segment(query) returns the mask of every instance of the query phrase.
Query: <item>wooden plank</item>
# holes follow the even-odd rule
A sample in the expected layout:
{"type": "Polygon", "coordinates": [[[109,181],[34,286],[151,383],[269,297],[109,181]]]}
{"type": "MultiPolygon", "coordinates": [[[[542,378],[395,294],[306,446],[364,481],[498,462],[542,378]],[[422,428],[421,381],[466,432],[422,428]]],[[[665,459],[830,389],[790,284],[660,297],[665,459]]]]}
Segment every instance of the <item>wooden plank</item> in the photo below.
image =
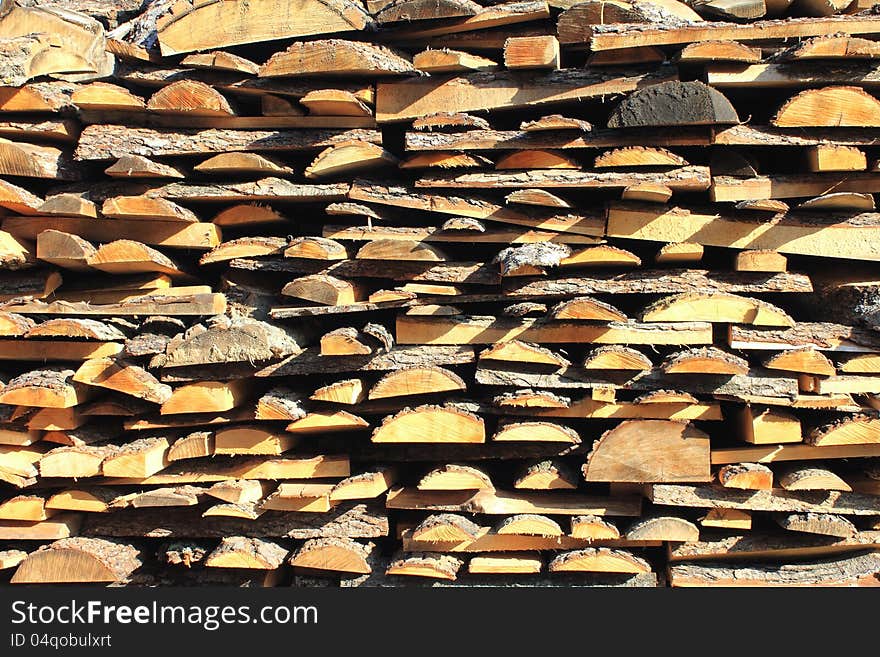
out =
{"type": "Polygon", "coordinates": [[[700,322],[663,324],[659,323],[640,324],[633,322],[622,322],[602,324],[592,324],[576,322],[548,322],[540,320],[499,317],[423,317],[402,315],[397,317],[396,332],[398,344],[490,344],[516,339],[544,343],[708,344],[712,343],[712,324],[700,322]]]}
{"type": "Polygon", "coordinates": [[[744,462],[757,462],[764,463],[788,461],[872,457],[880,456],[880,444],[866,444],[823,446],[815,446],[807,444],[781,444],[779,445],[757,445],[744,447],[722,448],[716,448],[712,450],[711,459],[713,465],[719,465],[744,462]]]}
{"type": "Polygon", "coordinates": [[[865,260],[877,260],[880,256],[880,214],[868,213],[859,215],[789,214],[772,222],[754,216],[725,214],[720,212],[643,204],[611,203],[608,210],[607,236],[663,242],[692,242],[710,246],[734,248],[770,249],[785,253],[865,260]]]}
{"type": "Polygon", "coordinates": [[[646,487],[646,495],[655,504],[680,507],[713,508],[724,508],[776,512],[808,512],[863,516],[879,516],[880,512],[876,496],[836,491],[788,491],[781,489],[755,491],[749,490],[739,490],[709,485],[652,484],[646,487]]]}
{"type": "Polygon", "coordinates": [[[668,269],[660,270],[640,269],[632,272],[612,273],[597,273],[593,275],[550,279],[545,278],[504,280],[503,288],[505,296],[516,297],[566,297],[587,294],[664,294],[692,291],[696,289],[715,292],[752,293],[811,292],[813,288],[807,275],[786,273],[772,274],[702,270],[696,269],[668,269]]]}
{"type": "Polygon", "coordinates": [[[743,24],[735,24],[728,22],[705,22],[689,25],[633,23],[629,24],[581,26],[580,29],[559,33],[560,43],[589,43],[591,50],[596,51],[644,46],[658,46],[684,44],[715,40],[747,41],[822,36],[839,33],[854,35],[880,33],[880,18],[873,16],[832,16],[834,17],[767,20],[743,24]]]}
{"type": "Polygon", "coordinates": [[[708,127],[679,127],[672,131],[664,131],[637,129],[622,131],[595,128],[589,132],[573,131],[541,131],[537,132],[520,130],[470,130],[462,132],[430,132],[410,131],[405,134],[405,147],[407,151],[421,151],[520,150],[607,148],[633,146],[705,146],[711,142],[711,131],[708,127]]]}
{"type": "Polygon", "coordinates": [[[448,112],[466,112],[482,110],[523,108],[631,92],[648,85],[677,78],[674,69],[662,68],[653,72],[639,71],[605,71],[565,69],[548,73],[528,74],[503,72],[483,72],[460,77],[446,78],[427,77],[395,82],[381,82],[377,85],[376,100],[376,120],[380,123],[406,121],[435,112],[439,107],[448,112]]]}
{"type": "Polygon", "coordinates": [[[190,129],[154,129],[101,124],[87,126],[81,134],[75,154],[78,160],[112,160],[127,155],[139,155],[149,157],[168,155],[192,155],[244,151],[262,152],[315,150],[350,140],[357,140],[381,144],[381,133],[369,130],[351,130],[343,132],[335,130],[262,130],[190,129]]]}
{"type": "MultiPolygon", "coordinates": [[[[660,173],[585,171],[538,169],[518,172],[468,173],[450,173],[417,179],[414,184],[418,188],[478,188],[501,189],[550,188],[603,189],[622,189],[633,185],[646,184],[663,185],[676,192],[696,192],[710,188],[710,168],[703,166],[686,166],[660,173]]],[[[879,181],[880,176],[872,176],[879,181]]]]}
{"type": "Polygon", "coordinates": [[[84,239],[96,242],[105,242],[122,239],[137,241],[148,245],[209,250],[219,245],[222,241],[220,228],[212,223],[198,222],[194,223],[132,219],[101,219],[77,217],[45,216],[22,217],[10,216],[3,220],[2,229],[22,239],[35,240],[40,233],[46,230],[54,230],[77,235],[84,239]]]}
{"type": "Polygon", "coordinates": [[[843,174],[832,172],[826,173],[796,174],[778,174],[748,178],[739,178],[728,176],[713,176],[710,192],[712,202],[729,202],[764,199],[779,199],[820,196],[833,189],[835,193],[848,192],[869,193],[880,192],[880,174],[869,172],[847,172],[843,174]]]}
{"type": "Polygon", "coordinates": [[[745,66],[718,64],[707,67],[706,80],[711,86],[719,88],[795,88],[831,85],[848,85],[864,87],[871,89],[880,86],[880,64],[872,62],[862,62],[855,61],[847,63],[845,67],[792,62],[770,63],[761,63],[745,66]]]}
{"type": "Polygon", "coordinates": [[[641,499],[637,497],[602,497],[571,493],[554,492],[462,491],[421,491],[415,488],[394,487],[387,495],[386,507],[390,509],[400,509],[446,511],[464,511],[494,515],[508,515],[520,513],[535,513],[565,515],[640,516],[641,499]]]}

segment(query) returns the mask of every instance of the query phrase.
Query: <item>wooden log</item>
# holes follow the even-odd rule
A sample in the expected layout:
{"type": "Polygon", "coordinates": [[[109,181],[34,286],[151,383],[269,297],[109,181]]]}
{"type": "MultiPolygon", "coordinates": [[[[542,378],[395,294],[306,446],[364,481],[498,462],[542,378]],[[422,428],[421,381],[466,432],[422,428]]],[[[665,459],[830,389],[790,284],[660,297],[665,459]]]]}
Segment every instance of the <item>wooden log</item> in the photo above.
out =
{"type": "Polygon", "coordinates": [[[863,415],[854,415],[845,417],[829,424],[815,428],[805,437],[805,442],[815,446],[826,446],[864,444],[880,442],[880,419],[863,415]]]}
{"type": "Polygon", "coordinates": [[[36,255],[38,259],[48,262],[64,269],[69,269],[77,271],[88,271],[92,269],[87,263],[88,259],[96,255],[97,249],[90,243],[76,235],[50,229],[37,234],[36,247],[36,255]]]}
{"type": "Polygon", "coordinates": [[[834,34],[805,39],[786,51],[786,58],[796,60],[809,60],[820,59],[845,60],[874,59],[880,56],[880,51],[876,42],[865,38],[854,37],[843,34],[834,34]]]}
{"type": "Polygon", "coordinates": [[[310,115],[325,116],[360,117],[373,117],[373,112],[370,107],[353,93],[349,91],[336,89],[312,90],[300,99],[300,104],[309,110],[310,115]]]}
{"type": "MultiPolygon", "coordinates": [[[[702,245],[685,242],[679,243],[670,243],[662,246],[655,257],[655,262],[660,263],[689,263],[698,262],[703,259],[704,249],[702,245]]],[[[626,198],[633,198],[630,194],[626,198]]]]}
{"type": "Polygon", "coordinates": [[[175,337],[168,343],[165,354],[156,358],[156,364],[165,367],[179,367],[217,363],[253,362],[270,361],[301,353],[304,336],[270,323],[247,318],[240,318],[227,321],[214,321],[207,326],[198,325],[175,337]]]}
{"type": "Polygon", "coordinates": [[[788,314],[766,302],[735,295],[723,295],[716,293],[709,295],[686,293],[663,298],[645,309],[641,314],[642,321],[681,321],[684,317],[691,321],[727,322],[767,326],[794,326],[794,321],[788,314]]]}
{"type": "Polygon", "coordinates": [[[747,403],[738,413],[737,417],[740,431],[739,436],[742,440],[754,444],[765,444],[798,443],[802,441],[802,436],[800,420],[790,413],[771,408],[757,409],[747,403]]]}
{"type": "Polygon", "coordinates": [[[713,347],[690,349],[671,354],[661,365],[661,369],[669,374],[692,374],[743,375],[748,374],[750,368],[747,361],[734,355],[713,347]]]}

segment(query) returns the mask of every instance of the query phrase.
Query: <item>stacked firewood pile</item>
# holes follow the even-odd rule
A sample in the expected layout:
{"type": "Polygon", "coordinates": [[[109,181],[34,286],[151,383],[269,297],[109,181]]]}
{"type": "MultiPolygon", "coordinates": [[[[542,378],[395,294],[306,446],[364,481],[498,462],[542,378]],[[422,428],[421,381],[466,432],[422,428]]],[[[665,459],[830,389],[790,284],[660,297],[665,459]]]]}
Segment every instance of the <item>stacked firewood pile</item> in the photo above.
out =
{"type": "Polygon", "coordinates": [[[870,585],[880,567],[880,338],[880,221],[873,194],[880,191],[879,16],[865,0],[524,1],[481,5],[471,0],[3,0],[0,4],[0,267],[0,578],[10,583],[95,582],[138,585],[461,586],[870,585]]]}

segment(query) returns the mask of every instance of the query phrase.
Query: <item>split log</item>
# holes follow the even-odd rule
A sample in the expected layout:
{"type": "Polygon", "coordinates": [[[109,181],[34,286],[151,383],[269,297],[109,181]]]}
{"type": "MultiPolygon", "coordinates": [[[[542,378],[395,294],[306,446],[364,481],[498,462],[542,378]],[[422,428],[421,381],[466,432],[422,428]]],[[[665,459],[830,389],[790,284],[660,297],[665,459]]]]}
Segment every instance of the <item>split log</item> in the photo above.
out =
{"type": "Polygon", "coordinates": [[[374,470],[350,476],[335,484],[330,494],[330,499],[334,502],[357,499],[372,499],[388,491],[397,479],[398,473],[396,469],[391,467],[382,466],[374,470]]]}
{"type": "Polygon", "coordinates": [[[880,418],[862,415],[853,415],[814,429],[805,437],[805,442],[815,446],[826,446],[880,443],[880,418]]]}
{"type": "Polygon", "coordinates": [[[392,0],[388,2],[383,0],[380,4],[381,9],[371,7],[370,3],[367,4],[367,10],[374,14],[378,23],[384,25],[389,23],[444,19],[476,15],[484,8],[469,0],[443,0],[439,2],[424,2],[420,0],[392,0]]]}
{"type": "Polygon", "coordinates": [[[466,52],[446,48],[434,49],[430,48],[414,55],[412,65],[414,69],[430,74],[467,72],[474,71],[492,71],[498,69],[498,64],[491,59],[466,52]]]}
{"type": "Polygon", "coordinates": [[[526,490],[546,490],[565,489],[572,490],[577,488],[578,484],[575,474],[562,461],[548,460],[539,462],[529,465],[514,481],[514,488],[526,490]]]}
{"type": "Polygon", "coordinates": [[[740,122],[736,111],[724,95],[720,92],[700,82],[689,82],[667,81],[637,91],[626,97],[613,111],[608,122],[608,128],[697,125],[734,124],[740,122]]]}
{"type": "Polygon", "coordinates": [[[300,0],[295,4],[267,2],[251,5],[241,0],[235,0],[219,5],[189,0],[184,0],[173,5],[170,12],[160,17],[156,23],[158,40],[163,56],[198,51],[218,49],[233,45],[320,34],[363,29],[372,21],[359,4],[345,0],[300,0]]]}
{"type": "Polygon", "coordinates": [[[726,41],[716,40],[691,43],[685,46],[676,56],[677,62],[691,64],[717,62],[755,63],[762,61],[761,49],[735,41],[726,41]]]}
{"type": "Polygon", "coordinates": [[[260,67],[255,63],[240,56],[224,51],[215,51],[211,52],[195,53],[186,56],[180,62],[182,66],[190,67],[198,69],[220,70],[255,75],[259,72],[260,67]]]}
{"type": "Polygon", "coordinates": [[[414,552],[410,553],[401,553],[394,559],[386,570],[386,575],[405,576],[414,576],[450,580],[455,580],[458,572],[464,564],[462,560],[446,554],[423,552],[414,552]]]}
{"type": "Polygon", "coordinates": [[[492,442],[556,442],[574,444],[579,444],[581,440],[577,432],[568,427],[548,422],[512,422],[499,425],[498,431],[492,437],[492,442]]]}
{"type": "Polygon", "coordinates": [[[426,405],[412,409],[408,408],[393,416],[386,417],[380,426],[375,429],[371,438],[372,442],[437,443],[481,443],[485,442],[485,430],[483,420],[477,416],[457,408],[453,405],[437,406],[426,405]]]}
{"type": "Polygon", "coordinates": [[[688,424],[671,421],[653,420],[629,420],[621,423],[614,429],[607,431],[594,445],[583,468],[584,477],[588,481],[631,482],[638,483],[657,481],[707,481],[711,480],[708,436],[688,424]]]}
{"type": "Polygon", "coordinates": [[[480,528],[477,524],[458,514],[446,513],[430,515],[419,523],[412,531],[410,535],[413,540],[430,542],[435,543],[473,541],[480,535],[480,528]]]}
{"type": "Polygon", "coordinates": [[[368,399],[377,399],[466,390],[466,383],[455,373],[439,367],[417,367],[415,368],[405,368],[390,372],[382,377],[369,391],[368,399]]]}
{"type": "Polygon", "coordinates": [[[43,369],[24,373],[10,380],[0,392],[0,403],[24,406],[34,406],[44,408],[67,408],[75,406],[89,399],[91,395],[89,388],[78,383],[74,377],[74,370],[56,369],[43,369]]]}
{"type": "Polygon", "coordinates": [[[661,369],[668,374],[743,375],[747,375],[750,369],[748,362],[744,359],[714,347],[690,349],[671,354],[661,365],[661,369]]]}
{"type": "Polygon", "coordinates": [[[75,537],[58,540],[31,553],[18,567],[12,578],[11,583],[71,583],[122,582],[128,579],[142,564],[138,549],[122,542],[96,538],[75,537]]]}
{"type": "Polygon", "coordinates": [[[653,366],[648,357],[638,350],[622,345],[609,345],[594,349],[588,353],[583,363],[584,369],[609,370],[620,370],[643,371],[651,370],[653,366]]]}
{"type": "Polygon", "coordinates": [[[366,76],[370,77],[409,74],[416,71],[406,54],[383,46],[341,39],[328,39],[294,43],[284,51],[277,52],[264,64],[260,68],[259,77],[318,76],[366,76]]]}
{"type": "Polygon", "coordinates": [[[635,521],[626,531],[625,535],[627,540],[642,541],[651,541],[655,540],[673,542],[690,542],[699,540],[699,530],[694,524],[684,519],[673,516],[652,516],[635,521]]]}
{"type": "Polygon", "coordinates": [[[363,300],[365,290],[361,284],[345,280],[324,274],[316,274],[299,278],[286,284],[282,289],[281,294],[329,306],[336,306],[352,304],[363,300]]]}
{"type": "Polygon", "coordinates": [[[504,519],[496,528],[496,533],[500,535],[534,536],[549,537],[562,537],[563,531],[557,522],[548,517],[536,514],[518,514],[504,519]]]}
{"type": "Polygon", "coordinates": [[[831,514],[805,513],[793,513],[776,517],[779,526],[788,531],[840,538],[848,538],[853,536],[858,532],[854,524],[843,516],[831,514]]]}
{"type": "Polygon", "coordinates": [[[430,491],[422,492],[415,489],[394,488],[387,494],[386,508],[481,513],[491,515],[507,515],[523,513],[536,513],[550,515],[608,515],[639,516],[640,497],[600,497],[568,493],[564,498],[557,493],[549,492],[465,491],[430,491]]]}
{"type": "Polygon", "coordinates": [[[310,115],[323,116],[362,117],[373,117],[373,111],[369,106],[350,91],[335,89],[323,89],[309,92],[300,99],[300,104],[309,110],[310,115]]]}
{"type": "Polygon", "coordinates": [[[193,458],[199,458],[207,456],[212,456],[215,452],[213,432],[207,431],[195,431],[179,438],[170,446],[167,455],[168,462],[173,462],[193,458]]]}
{"type": "Polygon", "coordinates": [[[168,465],[167,454],[169,447],[168,439],[162,437],[140,439],[127,443],[111,454],[105,457],[101,465],[101,473],[107,477],[136,478],[146,478],[159,472],[168,465]]]}
{"type": "Polygon", "coordinates": [[[801,92],[787,101],[780,109],[772,120],[772,124],[780,127],[817,126],[850,126],[865,127],[878,125],[876,117],[880,102],[860,88],[854,87],[835,86],[801,92]],[[828,111],[835,117],[831,123],[828,111]]]}
{"type": "Polygon", "coordinates": [[[254,538],[248,538],[240,536],[224,537],[219,546],[206,557],[204,563],[205,567],[232,568],[242,568],[266,570],[275,570],[283,564],[288,554],[288,550],[273,542],[254,538]]]}
{"type": "Polygon", "coordinates": [[[171,398],[172,394],[171,387],[161,383],[148,371],[134,364],[107,358],[86,360],[73,375],[72,380],[89,386],[94,386],[112,390],[157,404],[163,404],[171,398]]]}
{"type": "Polygon", "coordinates": [[[773,490],[773,472],[765,465],[753,463],[740,463],[723,466],[718,473],[718,481],[723,487],[747,490],[773,490]]]}
{"type": "Polygon", "coordinates": [[[370,555],[374,547],[372,543],[365,545],[348,538],[323,538],[321,539],[310,539],[303,544],[289,562],[294,568],[299,568],[311,571],[352,574],[367,574],[373,571],[369,561],[370,555]]]}
{"type": "Polygon", "coordinates": [[[644,560],[625,550],[598,547],[560,553],[551,561],[548,568],[551,573],[564,572],[596,572],[619,573],[644,573],[652,571],[650,565],[644,560]]]}

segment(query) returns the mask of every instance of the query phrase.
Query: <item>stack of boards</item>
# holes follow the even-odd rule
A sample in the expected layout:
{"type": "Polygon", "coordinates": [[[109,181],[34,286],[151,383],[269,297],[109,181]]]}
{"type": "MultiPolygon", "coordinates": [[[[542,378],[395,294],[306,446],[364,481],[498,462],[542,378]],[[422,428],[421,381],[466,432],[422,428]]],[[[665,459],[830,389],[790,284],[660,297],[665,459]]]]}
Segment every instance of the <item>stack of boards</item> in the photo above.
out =
{"type": "Polygon", "coordinates": [[[880,192],[880,17],[865,0],[523,1],[482,5],[472,0],[43,0],[39,2],[0,1],[0,373],[0,578],[11,583],[93,582],[136,585],[371,586],[550,586],[877,585],[880,566],[880,221],[873,194],[880,192]]]}

